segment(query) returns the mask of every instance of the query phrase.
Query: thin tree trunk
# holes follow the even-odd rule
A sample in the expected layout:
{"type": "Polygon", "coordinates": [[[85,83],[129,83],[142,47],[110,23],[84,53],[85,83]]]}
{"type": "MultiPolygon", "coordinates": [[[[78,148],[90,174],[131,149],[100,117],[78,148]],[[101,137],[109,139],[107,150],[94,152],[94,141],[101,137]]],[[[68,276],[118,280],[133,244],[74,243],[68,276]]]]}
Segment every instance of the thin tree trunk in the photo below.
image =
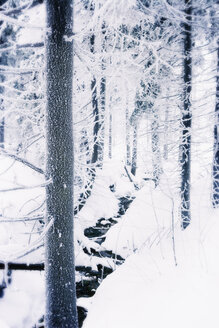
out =
{"type": "Polygon", "coordinates": [[[97,139],[98,138],[99,126],[99,114],[97,98],[97,92],[96,79],[94,76],[91,83],[92,96],[92,100],[93,112],[94,119],[93,136],[93,143],[94,141],[92,157],[91,161],[93,165],[94,164],[97,163],[98,159],[99,147],[99,143],[97,139]]]}
{"type": "MultiPolygon", "coordinates": [[[[12,32],[11,28],[7,26],[3,29],[2,29],[0,39],[0,45],[1,47],[5,45],[7,45],[8,39],[8,38],[12,33],[12,32]]],[[[4,148],[5,138],[5,121],[4,116],[0,121],[0,148],[4,148]]],[[[0,57],[0,64],[3,65],[7,66],[8,64],[8,54],[3,52],[0,57]]],[[[3,111],[4,113],[5,108],[4,107],[4,101],[2,97],[0,97],[0,109],[1,115],[3,111]]],[[[2,85],[5,82],[5,77],[4,75],[0,75],[0,81],[2,85]]],[[[4,92],[4,89],[6,89],[2,86],[0,88],[0,94],[1,96],[4,92]]],[[[3,21],[0,21],[0,27],[2,28],[3,24],[3,21]]]]}
{"type": "Polygon", "coordinates": [[[80,159],[82,162],[85,155],[85,163],[88,165],[90,165],[90,160],[89,156],[90,154],[89,143],[87,131],[84,127],[81,132],[82,136],[81,139],[81,143],[80,145],[81,157],[80,159]]]}
{"type": "MultiPolygon", "coordinates": [[[[100,138],[101,136],[100,145],[100,154],[99,159],[101,163],[101,165],[103,164],[104,154],[104,146],[105,126],[105,122],[106,102],[106,77],[103,75],[105,74],[104,72],[106,68],[106,64],[104,58],[102,58],[102,72],[103,76],[101,77],[100,86],[100,138]]],[[[103,38],[102,43],[102,51],[103,55],[105,53],[106,45],[106,25],[107,24],[103,23],[102,28],[102,34],[103,38]]]]}
{"type": "Polygon", "coordinates": [[[214,145],[213,164],[213,187],[212,200],[214,208],[219,206],[219,40],[218,38],[217,61],[217,67],[216,88],[216,97],[215,116],[214,137],[214,145]]]}
{"type": "Polygon", "coordinates": [[[130,166],[131,164],[131,158],[130,135],[130,120],[129,113],[129,109],[128,92],[126,87],[126,113],[125,111],[126,117],[126,162],[127,166],[130,166]]]}
{"type": "Polygon", "coordinates": [[[169,126],[168,128],[169,111],[168,106],[165,111],[165,120],[164,129],[165,127],[164,135],[164,139],[163,156],[164,160],[168,160],[169,151],[168,142],[168,130],[169,126]]]}
{"type": "Polygon", "coordinates": [[[78,328],[76,300],[75,273],[74,254],[73,225],[73,161],[72,104],[73,57],[73,43],[65,39],[66,36],[72,35],[73,19],[73,2],[70,0],[57,1],[51,0],[46,0],[47,18],[47,26],[50,30],[47,35],[46,42],[46,54],[47,64],[46,68],[47,90],[46,122],[47,142],[46,179],[52,181],[46,188],[47,211],[46,216],[47,225],[52,220],[54,220],[53,226],[49,230],[45,239],[46,300],[46,328],[78,328]]]}
{"type": "Polygon", "coordinates": [[[132,159],[131,172],[134,176],[136,174],[137,164],[137,142],[138,134],[137,136],[138,128],[137,124],[138,123],[134,124],[133,136],[133,140],[132,155],[132,159]]]}
{"type": "MultiPolygon", "coordinates": [[[[109,105],[110,110],[109,117],[109,159],[112,159],[112,116],[111,109],[111,105],[109,105]]],[[[110,103],[112,100],[112,98],[110,98],[110,103]]]]}
{"type": "Polygon", "coordinates": [[[157,109],[154,109],[153,116],[153,120],[151,125],[152,135],[152,156],[153,174],[153,178],[156,186],[159,184],[160,176],[162,172],[161,163],[161,158],[159,144],[159,137],[158,130],[159,126],[157,109]]]}
{"type": "Polygon", "coordinates": [[[184,107],[182,117],[182,134],[181,157],[181,210],[182,228],[185,229],[189,224],[191,219],[190,206],[190,183],[191,155],[191,129],[192,121],[191,104],[190,100],[191,96],[192,72],[192,7],[192,0],[185,0],[185,15],[186,21],[183,25],[184,29],[184,107]]]}
{"type": "MultiPolygon", "coordinates": [[[[101,114],[100,131],[101,136],[100,145],[100,150],[99,159],[102,165],[103,162],[104,152],[104,137],[105,129],[104,122],[105,116],[106,98],[106,78],[104,77],[102,77],[100,83],[100,104],[101,114]]],[[[106,68],[102,68],[103,70],[106,68]]],[[[103,66],[101,67],[104,67],[104,63],[103,66]]]]}
{"type": "MultiPolygon", "coordinates": [[[[100,129],[99,118],[99,113],[97,95],[97,84],[95,76],[93,76],[93,78],[91,82],[92,98],[92,104],[94,120],[93,135],[93,143],[94,141],[92,157],[91,161],[93,165],[94,164],[97,163],[98,159],[98,156],[100,152],[100,147],[98,139],[98,134],[100,129]]],[[[93,34],[90,39],[90,43],[91,47],[90,46],[91,53],[94,53],[95,36],[93,34]]]]}
{"type": "MultiPolygon", "coordinates": [[[[5,131],[4,133],[5,129],[5,124],[4,117],[0,122],[0,148],[4,148],[5,136],[5,131]]],[[[1,108],[0,107],[0,111],[2,111],[5,109],[1,108]]]]}

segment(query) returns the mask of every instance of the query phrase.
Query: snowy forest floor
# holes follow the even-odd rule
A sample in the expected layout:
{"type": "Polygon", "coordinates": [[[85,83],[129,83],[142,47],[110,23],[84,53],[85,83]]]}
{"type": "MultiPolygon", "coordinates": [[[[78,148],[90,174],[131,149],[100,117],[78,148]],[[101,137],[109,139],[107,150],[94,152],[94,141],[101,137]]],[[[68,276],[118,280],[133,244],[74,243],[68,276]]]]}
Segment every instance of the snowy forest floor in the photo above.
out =
{"type": "MultiPolygon", "coordinates": [[[[135,326],[144,328],[149,325],[153,328],[174,327],[200,328],[215,327],[219,325],[216,300],[219,290],[219,264],[218,259],[219,240],[218,236],[219,226],[218,218],[219,210],[211,208],[210,199],[210,176],[206,175],[192,184],[192,221],[190,225],[185,231],[181,231],[178,209],[178,199],[168,188],[167,180],[163,179],[158,187],[154,189],[153,182],[136,180],[139,190],[135,188],[134,183],[130,182],[122,165],[118,168],[118,162],[113,166],[111,162],[104,170],[99,171],[90,197],[84,207],[75,219],[75,236],[77,241],[76,254],[77,279],[79,295],[78,305],[88,311],[82,328],[127,328],[135,326]],[[121,210],[121,199],[128,199],[125,209],[121,210]]],[[[11,282],[4,291],[4,295],[0,300],[0,328],[31,328],[41,318],[44,311],[44,272],[38,272],[12,271],[11,282]]],[[[11,251],[20,247],[18,242],[12,245],[7,239],[7,232],[2,225],[0,252],[8,256],[11,251]]],[[[43,251],[33,256],[28,261],[39,260],[43,255],[43,251]]],[[[11,201],[10,196],[5,196],[4,204],[11,201]]]]}

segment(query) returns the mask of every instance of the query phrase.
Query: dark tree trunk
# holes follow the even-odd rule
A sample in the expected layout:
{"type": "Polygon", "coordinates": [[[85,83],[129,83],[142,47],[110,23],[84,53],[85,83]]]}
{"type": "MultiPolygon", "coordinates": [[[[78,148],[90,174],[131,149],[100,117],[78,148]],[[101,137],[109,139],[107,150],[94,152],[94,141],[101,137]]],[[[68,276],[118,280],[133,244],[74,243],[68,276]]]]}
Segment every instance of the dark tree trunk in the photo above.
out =
{"type": "MultiPolygon", "coordinates": [[[[100,154],[99,159],[101,163],[101,165],[103,164],[104,150],[104,144],[105,126],[105,122],[106,102],[106,77],[104,76],[106,67],[106,64],[104,58],[102,58],[102,75],[100,83],[100,138],[101,136],[100,145],[100,154]]],[[[102,52],[104,55],[106,48],[106,27],[105,23],[103,23],[102,28],[102,34],[103,38],[102,43],[102,52]]]]}
{"type": "Polygon", "coordinates": [[[214,145],[213,164],[213,187],[212,200],[214,208],[219,206],[219,40],[218,38],[217,61],[217,67],[216,88],[216,97],[215,116],[214,137],[214,145]]]}
{"type": "Polygon", "coordinates": [[[0,0],[0,6],[2,6],[9,0],[0,0]]]}
{"type": "MultiPolygon", "coordinates": [[[[94,119],[93,136],[93,143],[94,141],[93,149],[92,158],[91,160],[92,164],[96,164],[98,162],[100,151],[100,144],[98,138],[100,136],[98,136],[100,128],[99,113],[98,103],[97,96],[97,82],[95,76],[93,76],[93,78],[91,82],[92,100],[93,115],[94,119]]],[[[92,55],[94,52],[95,38],[94,34],[93,34],[90,39],[90,48],[92,55]]]]}
{"type": "Polygon", "coordinates": [[[97,90],[96,79],[94,76],[91,83],[92,97],[92,103],[94,120],[93,135],[93,143],[94,141],[92,157],[91,161],[93,165],[94,164],[97,163],[98,159],[99,150],[98,133],[100,128],[99,121],[99,114],[97,96],[97,90]]]}
{"type": "MultiPolygon", "coordinates": [[[[9,37],[11,36],[13,32],[11,28],[8,26],[7,26],[1,31],[0,42],[0,46],[6,46],[8,42],[9,37]]],[[[4,116],[0,121],[0,148],[4,148],[5,138],[5,121],[4,116]]],[[[9,55],[7,52],[3,52],[0,56],[0,64],[3,65],[7,66],[9,61],[9,55]]],[[[4,106],[4,102],[3,97],[0,96],[0,111],[1,115],[2,113],[5,109],[4,106]]],[[[5,81],[6,80],[4,75],[0,75],[0,82],[3,84],[5,81]]],[[[4,91],[4,87],[2,85],[0,88],[0,95],[3,95],[4,91]]],[[[2,20],[0,23],[0,27],[2,28],[3,22],[2,20]]]]}
{"type": "Polygon", "coordinates": [[[192,72],[192,7],[192,0],[185,0],[185,17],[186,21],[183,25],[184,29],[184,90],[184,106],[182,116],[182,133],[181,156],[181,210],[182,228],[185,229],[189,224],[191,219],[190,206],[190,178],[191,156],[191,129],[192,121],[191,104],[190,100],[191,96],[192,72]]]}
{"type": "Polygon", "coordinates": [[[137,148],[138,128],[137,123],[134,124],[133,136],[133,140],[132,155],[132,159],[131,172],[134,176],[136,174],[137,164],[137,148]]]}
{"type": "Polygon", "coordinates": [[[73,2],[70,0],[46,0],[47,18],[47,27],[51,30],[47,32],[46,43],[46,57],[47,61],[46,65],[47,93],[46,119],[47,147],[46,172],[46,179],[51,181],[46,190],[47,209],[46,218],[47,224],[52,220],[54,221],[45,238],[45,259],[46,281],[46,328],[78,328],[77,318],[76,297],[75,276],[74,253],[73,226],[73,138],[72,128],[73,126],[72,117],[72,91],[73,69],[73,46],[72,41],[67,41],[64,37],[72,35],[73,21],[73,2]]]}
{"type": "Polygon", "coordinates": [[[80,151],[79,158],[82,162],[85,155],[85,164],[90,165],[90,154],[89,143],[87,131],[84,127],[81,132],[82,136],[81,135],[80,151]]]}
{"type": "Polygon", "coordinates": [[[105,114],[106,96],[106,78],[104,77],[101,78],[100,87],[100,98],[101,114],[100,131],[101,129],[100,138],[101,136],[100,145],[100,150],[99,159],[102,165],[103,161],[104,151],[104,131],[105,129],[104,124],[105,114]]]}

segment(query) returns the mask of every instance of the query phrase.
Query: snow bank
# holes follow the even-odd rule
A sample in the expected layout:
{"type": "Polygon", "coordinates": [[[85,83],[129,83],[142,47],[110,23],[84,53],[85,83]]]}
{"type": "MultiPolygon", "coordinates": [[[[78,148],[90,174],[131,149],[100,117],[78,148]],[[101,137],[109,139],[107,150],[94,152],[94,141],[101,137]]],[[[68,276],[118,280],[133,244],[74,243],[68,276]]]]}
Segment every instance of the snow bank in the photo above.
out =
{"type": "Polygon", "coordinates": [[[111,166],[111,173],[110,170],[110,166],[106,166],[103,170],[97,170],[97,175],[95,179],[94,185],[92,189],[90,197],[86,200],[86,204],[79,213],[78,216],[80,223],[83,228],[94,226],[98,220],[98,219],[103,218],[107,219],[115,216],[118,212],[119,208],[118,206],[119,202],[114,193],[110,189],[110,185],[114,184],[118,177],[118,172],[113,178],[113,166],[111,166]]]}
{"type": "Polygon", "coordinates": [[[159,188],[154,189],[154,183],[147,182],[143,188],[136,193],[136,197],[124,216],[121,218],[120,222],[111,228],[106,235],[106,239],[102,246],[124,257],[126,257],[134,252],[145,244],[150,245],[154,242],[158,241],[164,233],[167,233],[171,225],[172,215],[172,203],[171,198],[162,192],[159,188]]]}
{"type": "MultiPolygon", "coordinates": [[[[174,234],[171,230],[149,245],[143,243],[138,250],[127,258],[123,265],[106,278],[101,284],[93,298],[88,310],[88,315],[82,328],[131,328],[136,327],[167,328],[194,328],[219,327],[219,321],[217,303],[219,288],[219,253],[219,219],[219,210],[209,208],[209,188],[204,181],[198,181],[192,191],[192,223],[185,231],[181,231],[180,225],[176,223],[174,234]]],[[[133,203],[126,217],[126,221],[131,220],[132,214],[137,223],[143,221],[143,213],[147,208],[142,209],[141,213],[137,214],[137,204],[133,203]]],[[[161,218],[169,219],[163,214],[170,204],[163,202],[157,207],[163,210],[158,214],[160,227],[166,221],[161,218]]],[[[129,232],[128,227],[123,234],[123,242],[128,241],[129,232]]],[[[146,191],[142,190],[136,199],[136,203],[140,202],[146,191]]],[[[123,250],[121,242],[117,248],[117,250],[123,250]]],[[[147,211],[144,217],[147,221],[147,211]]],[[[136,232],[139,238],[140,234],[136,232]]],[[[147,227],[146,223],[143,228],[147,227]]]]}
{"type": "Polygon", "coordinates": [[[14,271],[12,274],[12,284],[8,286],[5,292],[4,298],[0,298],[0,328],[29,328],[33,326],[40,318],[44,310],[44,273],[36,272],[20,272],[14,271]]]}

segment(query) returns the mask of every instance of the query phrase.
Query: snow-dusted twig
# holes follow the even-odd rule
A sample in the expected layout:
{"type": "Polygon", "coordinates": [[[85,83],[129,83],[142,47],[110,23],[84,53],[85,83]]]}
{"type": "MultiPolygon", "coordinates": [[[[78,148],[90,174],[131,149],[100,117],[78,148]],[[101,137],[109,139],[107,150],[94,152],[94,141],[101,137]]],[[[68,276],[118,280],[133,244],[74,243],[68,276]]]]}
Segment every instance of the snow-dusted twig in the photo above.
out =
{"type": "Polygon", "coordinates": [[[8,16],[0,12],[0,20],[1,20],[10,24],[12,24],[19,27],[27,28],[32,29],[36,29],[45,31],[49,31],[49,29],[44,26],[35,25],[26,23],[27,22],[23,22],[16,19],[8,16]]]}
{"type": "Polygon", "coordinates": [[[139,188],[137,184],[135,183],[131,177],[130,172],[129,174],[128,170],[126,166],[124,166],[125,171],[127,175],[127,176],[131,183],[133,183],[136,190],[139,190],[139,188]]]}
{"type": "MultiPolygon", "coordinates": [[[[44,242],[43,240],[45,236],[48,231],[52,226],[54,222],[54,219],[51,219],[44,229],[39,238],[27,247],[26,247],[22,250],[7,256],[7,261],[8,263],[9,261],[11,262],[15,260],[17,260],[27,255],[40,248],[44,246],[44,242]]],[[[0,259],[0,262],[6,263],[6,260],[2,259],[0,259]]]]}
{"type": "Polygon", "coordinates": [[[37,72],[41,70],[42,69],[31,67],[33,68],[15,68],[4,65],[0,65],[0,72],[4,73],[5,74],[32,74],[33,72],[37,72]]]}
{"type": "Polygon", "coordinates": [[[44,174],[44,171],[40,168],[36,167],[36,166],[25,159],[22,158],[14,154],[8,152],[3,149],[1,149],[1,153],[2,153],[6,156],[11,158],[25,165],[26,166],[27,166],[37,172],[41,174],[44,174]]]}
{"type": "Polygon", "coordinates": [[[177,266],[176,252],[175,243],[175,232],[174,217],[174,201],[172,197],[171,196],[172,206],[171,215],[172,219],[171,222],[172,228],[171,226],[172,230],[171,228],[172,234],[172,239],[173,251],[175,266],[177,266]]]}
{"type": "Polygon", "coordinates": [[[32,43],[18,44],[14,44],[10,46],[5,47],[0,49],[0,53],[8,52],[11,51],[15,51],[20,49],[31,48],[41,48],[45,45],[44,44],[43,42],[35,42],[37,43],[32,43]]]}
{"type": "Polygon", "coordinates": [[[13,222],[11,223],[18,222],[25,222],[34,221],[43,220],[44,218],[45,217],[41,215],[41,216],[30,217],[24,216],[25,217],[14,218],[10,217],[0,216],[0,223],[9,223],[13,222]]]}
{"type": "Polygon", "coordinates": [[[10,191],[25,190],[39,188],[45,187],[46,186],[52,183],[52,181],[50,178],[49,180],[44,182],[44,183],[39,184],[30,186],[21,186],[12,188],[4,189],[0,189],[0,192],[8,192],[10,191]]]}

